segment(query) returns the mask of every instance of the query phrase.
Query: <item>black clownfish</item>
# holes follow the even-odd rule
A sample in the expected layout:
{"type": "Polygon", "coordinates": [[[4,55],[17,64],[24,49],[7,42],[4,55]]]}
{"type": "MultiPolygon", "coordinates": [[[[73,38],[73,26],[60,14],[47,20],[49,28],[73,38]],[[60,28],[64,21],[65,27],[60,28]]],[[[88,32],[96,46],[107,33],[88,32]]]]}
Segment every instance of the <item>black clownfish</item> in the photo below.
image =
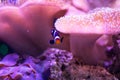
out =
{"type": "Polygon", "coordinates": [[[50,40],[50,44],[58,44],[62,43],[63,39],[63,37],[60,37],[59,33],[54,27],[51,31],[51,34],[53,38],[53,40],[50,40]]]}

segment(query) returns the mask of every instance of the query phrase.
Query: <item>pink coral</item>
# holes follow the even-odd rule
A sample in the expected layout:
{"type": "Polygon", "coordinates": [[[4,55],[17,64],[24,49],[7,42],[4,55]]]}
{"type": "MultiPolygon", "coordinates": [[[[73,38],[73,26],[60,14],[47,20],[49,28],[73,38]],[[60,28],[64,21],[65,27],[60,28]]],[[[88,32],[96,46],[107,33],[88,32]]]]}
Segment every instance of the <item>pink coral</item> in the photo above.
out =
{"type": "Polygon", "coordinates": [[[58,30],[65,33],[74,33],[89,34],[101,34],[105,33],[110,34],[118,33],[120,30],[119,26],[120,24],[119,19],[120,9],[104,8],[98,8],[94,10],[89,12],[89,13],[84,15],[70,16],[66,16],[59,19],[57,21],[55,24],[57,29],[58,30]],[[70,23],[72,24],[69,24],[70,23]]]}
{"type": "Polygon", "coordinates": [[[55,26],[58,31],[68,34],[70,34],[70,42],[71,50],[74,55],[80,59],[82,59],[85,63],[92,64],[100,64],[107,60],[106,52],[106,48],[109,46],[112,46],[112,34],[116,34],[119,33],[120,29],[119,27],[120,23],[120,17],[119,19],[120,9],[103,8],[99,8],[89,12],[88,14],[72,16],[68,16],[62,17],[56,21],[55,26]]]}
{"type": "Polygon", "coordinates": [[[28,54],[37,55],[49,47],[57,47],[63,49],[69,50],[69,40],[66,35],[62,34],[61,35],[66,37],[63,42],[62,44],[58,45],[51,45],[49,44],[49,40],[52,39],[51,32],[50,32],[51,30],[54,26],[54,20],[62,16],[66,13],[66,9],[62,9],[61,7],[56,5],[57,4],[51,3],[39,2],[32,1],[34,2],[27,2],[19,7],[8,6],[2,7],[0,9],[0,29],[0,39],[7,43],[9,45],[17,52],[22,54],[23,53],[28,54]]]}

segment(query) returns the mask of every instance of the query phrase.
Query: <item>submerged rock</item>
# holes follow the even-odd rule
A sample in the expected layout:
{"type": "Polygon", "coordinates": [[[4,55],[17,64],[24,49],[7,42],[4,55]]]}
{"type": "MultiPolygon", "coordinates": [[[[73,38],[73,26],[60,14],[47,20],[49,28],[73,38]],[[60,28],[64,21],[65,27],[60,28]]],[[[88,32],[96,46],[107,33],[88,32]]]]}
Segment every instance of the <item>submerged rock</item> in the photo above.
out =
{"type": "MultiPolygon", "coordinates": [[[[48,70],[50,74],[48,77],[49,78],[57,78],[62,77],[62,70],[61,70],[63,66],[69,66],[69,64],[73,57],[72,53],[69,52],[65,50],[62,50],[54,48],[51,48],[47,50],[43,53],[43,55],[38,58],[41,59],[43,65],[45,70],[43,70],[47,72],[48,70]]],[[[47,77],[45,76],[44,76],[45,78],[47,77]]]]}
{"type": "Polygon", "coordinates": [[[37,58],[31,57],[33,56],[26,55],[22,57],[20,55],[20,57],[16,54],[10,54],[6,56],[5,55],[5,59],[4,57],[2,61],[1,59],[0,65],[1,63],[0,70],[0,80],[6,80],[4,79],[11,80],[48,80],[49,78],[53,73],[51,70],[52,67],[57,66],[61,69],[62,65],[68,66],[70,61],[71,59],[72,61],[72,53],[69,52],[65,50],[56,49],[54,48],[49,48],[51,49],[47,49],[43,54],[44,55],[42,55],[37,58]]]}
{"type": "Polygon", "coordinates": [[[50,70],[51,68],[51,72],[55,72],[53,73],[51,73],[50,78],[51,76],[50,80],[118,80],[115,76],[111,75],[105,68],[99,66],[95,66],[85,65],[79,64],[79,62],[77,62],[73,59],[74,60],[70,62],[68,66],[63,66],[61,69],[57,66],[51,67],[50,70]]]}
{"type": "MultiPolygon", "coordinates": [[[[33,80],[84,80],[82,79],[87,80],[119,80],[105,70],[104,68],[98,66],[94,66],[84,65],[79,62],[73,57],[72,53],[65,50],[61,50],[56,48],[49,48],[41,55],[36,58],[28,55],[21,57],[16,57],[14,61],[16,64],[7,66],[5,65],[0,66],[0,80],[33,80]]],[[[19,56],[16,54],[8,54],[2,61],[0,61],[4,64],[3,60],[6,62],[7,61],[7,63],[7,64],[11,64],[11,61],[13,61],[12,57],[11,60],[9,61],[6,60],[8,60],[7,58],[9,58],[10,60],[9,56],[19,56]]]]}

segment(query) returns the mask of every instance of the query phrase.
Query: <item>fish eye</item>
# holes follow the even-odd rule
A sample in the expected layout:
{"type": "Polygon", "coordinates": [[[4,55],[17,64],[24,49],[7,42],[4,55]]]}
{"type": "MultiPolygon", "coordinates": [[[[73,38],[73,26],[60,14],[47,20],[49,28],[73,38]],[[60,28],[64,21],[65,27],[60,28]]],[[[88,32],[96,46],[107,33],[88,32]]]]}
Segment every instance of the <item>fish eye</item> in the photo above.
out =
{"type": "Polygon", "coordinates": [[[54,44],[54,40],[50,40],[49,42],[50,44],[54,44]]]}

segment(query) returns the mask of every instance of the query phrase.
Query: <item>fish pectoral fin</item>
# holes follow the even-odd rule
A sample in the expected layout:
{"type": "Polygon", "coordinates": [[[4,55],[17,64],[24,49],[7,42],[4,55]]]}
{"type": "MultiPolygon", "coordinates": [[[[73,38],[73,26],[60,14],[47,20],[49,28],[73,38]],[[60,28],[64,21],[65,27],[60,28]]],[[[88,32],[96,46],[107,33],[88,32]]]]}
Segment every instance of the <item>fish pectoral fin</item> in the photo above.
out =
{"type": "Polygon", "coordinates": [[[64,37],[62,37],[61,40],[62,43],[64,38],[64,37]]]}

